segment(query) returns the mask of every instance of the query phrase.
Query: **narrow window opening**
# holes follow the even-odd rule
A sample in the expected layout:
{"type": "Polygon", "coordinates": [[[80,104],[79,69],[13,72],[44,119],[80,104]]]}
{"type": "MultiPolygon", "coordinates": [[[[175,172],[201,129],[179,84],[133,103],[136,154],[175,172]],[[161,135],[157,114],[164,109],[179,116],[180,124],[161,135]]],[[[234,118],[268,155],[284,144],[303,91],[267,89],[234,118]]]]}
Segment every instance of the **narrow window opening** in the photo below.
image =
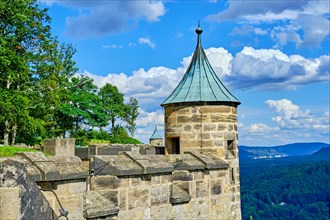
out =
{"type": "Polygon", "coordinates": [[[231,168],[230,173],[231,183],[235,183],[235,175],[234,168],[231,168]]]}
{"type": "Polygon", "coordinates": [[[178,137],[174,138],[172,138],[172,154],[180,154],[180,138],[178,137]]]}
{"type": "Polygon", "coordinates": [[[235,145],[235,144],[234,140],[227,140],[227,146],[226,159],[232,159],[236,158],[235,145]]]}

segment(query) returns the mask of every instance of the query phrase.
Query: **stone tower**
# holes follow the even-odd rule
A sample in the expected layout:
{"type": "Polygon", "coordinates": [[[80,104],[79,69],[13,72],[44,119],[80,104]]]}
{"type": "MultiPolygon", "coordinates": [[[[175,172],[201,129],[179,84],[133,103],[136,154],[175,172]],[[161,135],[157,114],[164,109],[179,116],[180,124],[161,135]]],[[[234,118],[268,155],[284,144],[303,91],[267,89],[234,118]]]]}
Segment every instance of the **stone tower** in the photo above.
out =
{"type": "Polygon", "coordinates": [[[237,108],[240,102],[223,84],[217,76],[210,64],[202,47],[201,40],[202,29],[198,26],[196,32],[198,37],[197,41],[197,45],[190,64],[181,81],[170,95],[161,105],[164,109],[165,113],[165,146],[167,154],[181,154],[186,151],[211,152],[229,164],[225,182],[229,182],[232,193],[232,205],[240,217],[240,201],[239,178],[238,147],[237,116],[237,108]]]}
{"type": "Polygon", "coordinates": [[[152,135],[149,139],[149,143],[152,145],[157,146],[163,146],[163,139],[160,135],[157,129],[157,125],[155,125],[155,127],[154,131],[152,135]]]}

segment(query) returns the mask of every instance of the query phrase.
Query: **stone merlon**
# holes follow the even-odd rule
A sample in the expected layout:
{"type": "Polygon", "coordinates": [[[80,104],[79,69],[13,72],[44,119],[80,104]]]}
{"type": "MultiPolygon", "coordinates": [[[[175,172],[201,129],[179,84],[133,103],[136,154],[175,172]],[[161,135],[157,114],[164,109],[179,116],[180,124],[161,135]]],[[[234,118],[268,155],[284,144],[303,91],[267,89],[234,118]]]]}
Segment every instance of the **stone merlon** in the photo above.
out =
{"type": "Polygon", "coordinates": [[[91,167],[94,171],[94,175],[112,175],[116,176],[137,175],[147,174],[166,173],[170,173],[176,170],[192,170],[215,169],[227,169],[229,166],[229,164],[219,158],[215,157],[210,153],[201,153],[192,151],[182,155],[168,155],[167,157],[163,155],[145,155],[135,154],[128,152],[124,152],[120,155],[96,155],[91,157],[91,167]]]}
{"type": "Polygon", "coordinates": [[[27,166],[25,168],[32,179],[36,181],[50,181],[59,180],[78,179],[82,179],[86,178],[88,173],[81,166],[81,161],[79,157],[73,156],[51,156],[47,157],[40,152],[26,152],[22,153],[17,153],[15,158],[23,163],[27,166]]]}

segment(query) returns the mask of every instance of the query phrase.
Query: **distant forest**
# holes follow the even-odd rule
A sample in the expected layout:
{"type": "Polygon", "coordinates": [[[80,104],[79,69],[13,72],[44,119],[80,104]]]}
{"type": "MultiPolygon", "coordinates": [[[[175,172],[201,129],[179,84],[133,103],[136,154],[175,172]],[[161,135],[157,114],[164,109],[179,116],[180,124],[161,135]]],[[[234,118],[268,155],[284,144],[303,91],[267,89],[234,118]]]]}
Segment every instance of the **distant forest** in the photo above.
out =
{"type": "Polygon", "coordinates": [[[263,219],[270,220],[274,219],[279,220],[330,220],[330,157],[328,160],[318,161],[308,157],[291,157],[271,160],[245,160],[241,161],[241,190],[242,220],[258,220],[263,219]]]}

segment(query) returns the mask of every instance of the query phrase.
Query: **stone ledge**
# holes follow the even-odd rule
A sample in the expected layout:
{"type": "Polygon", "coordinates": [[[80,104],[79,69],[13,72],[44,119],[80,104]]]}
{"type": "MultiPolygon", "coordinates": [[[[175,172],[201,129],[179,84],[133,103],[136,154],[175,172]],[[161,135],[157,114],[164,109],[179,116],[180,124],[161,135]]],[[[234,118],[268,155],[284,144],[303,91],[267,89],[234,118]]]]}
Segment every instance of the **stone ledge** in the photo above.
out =
{"type": "Polygon", "coordinates": [[[91,169],[94,169],[94,174],[97,175],[107,175],[120,176],[135,175],[139,175],[143,174],[143,168],[137,164],[128,157],[124,155],[98,155],[96,156],[92,156],[91,158],[90,165],[91,169]]]}
{"type": "Polygon", "coordinates": [[[119,208],[118,207],[115,203],[110,200],[106,199],[102,194],[96,191],[87,191],[84,196],[84,203],[83,208],[84,208],[83,212],[86,219],[91,219],[95,218],[102,217],[102,218],[117,214],[119,212],[119,208]]]}
{"type": "Polygon", "coordinates": [[[197,159],[193,156],[189,154],[180,154],[182,155],[174,154],[170,154],[172,155],[167,155],[167,157],[171,162],[175,170],[198,170],[205,169],[205,165],[201,161],[197,159]]]}
{"type": "Polygon", "coordinates": [[[204,164],[206,169],[227,169],[229,166],[229,164],[217,157],[210,153],[206,152],[188,151],[185,152],[185,154],[189,154],[191,155],[200,161],[204,164]]]}
{"type": "Polygon", "coordinates": [[[180,182],[174,182],[172,183],[170,199],[170,203],[175,204],[183,203],[188,202],[192,199],[191,198],[189,190],[189,182],[182,182],[178,181],[180,182]]]}
{"type": "Polygon", "coordinates": [[[174,169],[172,164],[168,161],[164,155],[144,155],[134,154],[126,152],[122,153],[130,158],[133,161],[140,166],[143,170],[143,174],[163,173],[165,173],[172,172],[174,169]]]}
{"type": "Polygon", "coordinates": [[[87,177],[87,172],[81,166],[81,161],[78,157],[72,156],[53,156],[47,157],[40,152],[22,152],[15,155],[18,159],[26,165],[27,173],[31,176],[33,180],[38,181],[51,181],[58,180],[79,179],[83,179],[87,177]]]}

